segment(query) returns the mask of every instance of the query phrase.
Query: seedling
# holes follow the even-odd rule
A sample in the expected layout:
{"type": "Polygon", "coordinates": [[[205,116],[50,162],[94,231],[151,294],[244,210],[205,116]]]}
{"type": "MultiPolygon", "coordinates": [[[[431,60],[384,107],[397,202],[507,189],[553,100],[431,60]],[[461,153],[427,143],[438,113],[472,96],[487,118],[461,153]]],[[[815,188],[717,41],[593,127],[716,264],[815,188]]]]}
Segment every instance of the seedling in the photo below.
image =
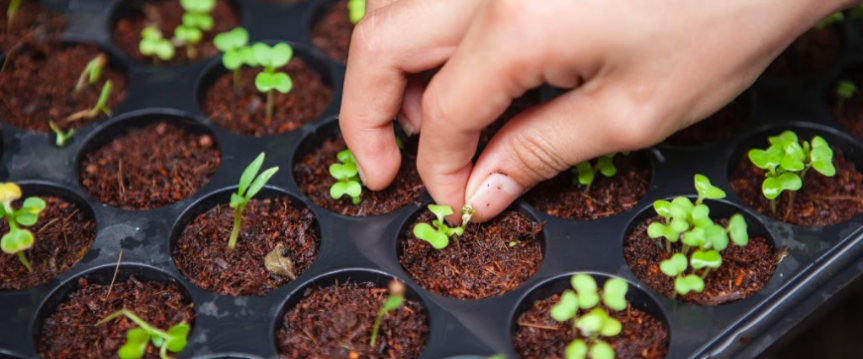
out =
{"type": "Polygon", "coordinates": [[[256,66],[252,53],[251,48],[246,47],[249,37],[248,31],[241,27],[238,27],[228,32],[221,33],[215,36],[213,42],[216,48],[223,52],[222,61],[223,66],[227,69],[233,71],[233,84],[236,88],[239,82],[240,69],[243,64],[251,66],[256,66]]]}
{"type": "Polygon", "coordinates": [[[107,116],[111,116],[112,112],[110,108],[107,105],[112,87],[112,82],[109,80],[104,84],[97,102],[92,109],[80,111],[71,115],[66,118],[67,123],[68,122],[76,121],[83,118],[94,118],[101,113],[105,114],[107,116]]]}
{"type": "Polygon", "coordinates": [[[837,109],[841,110],[845,102],[853,97],[857,92],[858,88],[854,82],[849,80],[840,80],[837,85],[835,92],[838,100],[837,109]]]}
{"type": "Polygon", "coordinates": [[[0,215],[7,221],[9,228],[9,232],[3,235],[0,239],[0,249],[7,254],[16,254],[19,260],[28,272],[32,272],[32,267],[25,254],[24,251],[31,248],[36,240],[32,232],[21,227],[28,227],[33,225],[37,222],[39,214],[46,206],[45,201],[38,197],[30,197],[25,199],[20,209],[15,210],[12,203],[22,197],[22,192],[19,186],[11,182],[0,184],[0,203],[2,203],[2,207],[0,207],[0,215]]]}
{"type": "Polygon", "coordinates": [[[348,3],[349,18],[352,24],[356,25],[360,20],[364,17],[366,9],[366,0],[349,0],[348,3]]]}
{"type": "MultiPolygon", "coordinates": [[[[578,164],[572,169],[572,173],[578,177],[572,181],[574,185],[582,185],[586,186],[586,191],[589,191],[591,186],[594,181],[597,171],[606,177],[612,177],[617,174],[617,169],[613,162],[616,153],[605,155],[598,158],[595,165],[591,165],[590,161],[586,161],[578,164]]],[[[624,155],[628,155],[629,152],[623,152],[624,155]]]]}
{"type": "Polygon", "coordinates": [[[765,150],[757,149],[750,150],[748,154],[750,160],[757,167],[766,171],[766,177],[762,185],[762,194],[769,199],[772,213],[776,214],[776,198],[780,196],[783,191],[791,191],[789,202],[789,212],[793,205],[794,193],[802,188],[804,178],[809,169],[813,168],[819,173],[828,177],[833,177],[836,172],[832,162],[833,152],[827,142],[820,136],[814,136],[811,142],[801,142],[793,131],[786,131],[777,136],[769,137],[770,147],[765,150]]]}
{"type": "Polygon", "coordinates": [[[203,38],[203,32],[212,29],[214,21],[209,13],[215,6],[215,0],[180,0],[181,5],[185,11],[182,18],[182,24],[175,28],[172,43],[176,46],[185,46],[188,58],[194,58],[198,55],[195,47],[203,38]]]}
{"type": "Polygon", "coordinates": [[[404,301],[404,295],[405,289],[404,284],[395,279],[390,282],[388,289],[390,294],[378,312],[373,327],[370,343],[370,347],[375,348],[377,337],[379,332],[380,326],[385,315],[401,307],[404,301]]]}
{"type": "Polygon", "coordinates": [[[330,175],[338,181],[330,187],[330,194],[333,199],[338,199],[345,195],[351,196],[353,205],[358,205],[361,201],[362,189],[358,172],[358,168],[354,158],[350,150],[346,149],[341,151],[337,154],[337,158],[342,163],[335,163],[329,166],[330,175]]]}
{"type": "Polygon", "coordinates": [[[815,29],[822,30],[830,26],[838,23],[844,21],[844,16],[842,12],[837,12],[832,14],[815,25],[815,29]]]}
{"type": "MultiPolygon", "coordinates": [[[[462,226],[456,227],[450,227],[446,225],[445,217],[454,213],[450,206],[429,204],[428,209],[435,214],[437,219],[433,220],[431,225],[424,222],[416,224],[413,229],[413,233],[417,238],[430,243],[435,248],[440,250],[446,248],[449,243],[449,238],[454,236],[457,237],[463,235],[466,226],[469,221],[469,216],[467,221],[463,221],[462,226]]],[[[463,211],[463,220],[465,214],[463,211]]]]}
{"type": "Polygon", "coordinates": [[[561,322],[572,322],[575,339],[566,346],[565,353],[565,359],[613,359],[615,354],[611,345],[599,338],[617,336],[622,330],[622,325],[618,320],[610,316],[606,310],[621,311],[627,308],[625,296],[629,286],[624,280],[617,278],[608,279],[603,286],[603,290],[599,291],[595,280],[592,276],[585,274],[576,274],[571,279],[572,290],[566,290],[561,296],[559,302],[552,307],[549,314],[555,320],[561,322]],[[579,310],[589,311],[579,316],[579,310]],[[579,334],[586,339],[577,338],[579,334]],[[601,302],[604,307],[600,307],[601,302]]]}
{"type": "Polygon", "coordinates": [[[243,212],[251,199],[263,188],[270,179],[279,169],[279,167],[273,167],[266,170],[258,175],[265,158],[265,154],[261,153],[244,171],[241,176],[237,192],[231,194],[230,207],[234,209],[233,229],[228,244],[229,249],[233,250],[236,244],[240,231],[243,212]]]}
{"type": "Polygon", "coordinates": [[[264,67],[264,71],[258,74],[255,80],[255,84],[258,90],[267,94],[266,115],[266,120],[270,121],[272,118],[274,102],[273,93],[273,89],[283,94],[290,92],[292,88],[292,81],[288,74],[283,72],[276,72],[277,69],[286,65],[292,57],[293,53],[292,47],[285,43],[279,43],[272,47],[262,43],[258,43],[252,46],[252,53],[256,63],[264,67]]]}
{"type": "Polygon", "coordinates": [[[118,355],[120,359],[138,359],[143,357],[146,353],[147,346],[151,343],[160,350],[160,358],[165,359],[171,359],[167,352],[176,353],[181,352],[187,344],[187,340],[191,327],[184,321],[174,325],[166,331],[161,330],[152,326],[129,310],[125,308],[113,313],[96,323],[97,326],[103,324],[121,316],[124,316],[138,325],[139,327],[130,329],[126,334],[126,342],[118,351],[118,355]]]}
{"type": "Polygon", "coordinates": [[[175,54],[175,50],[174,46],[170,40],[164,38],[160,30],[154,27],[145,27],[141,33],[142,38],[139,44],[139,51],[146,56],[153,56],[164,61],[172,59],[175,54]]]}
{"type": "Polygon", "coordinates": [[[50,129],[54,132],[56,136],[55,143],[58,147],[64,147],[67,143],[73,137],[75,133],[75,129],[71,127],[68,131],[64,131],[53,121],[49,119],[49,125],[50,129]]]}
{"type": "Polygon", "coordinates": [[[184,46],[186,49],[186,53],[189,58],[195,58],[197,55],[197,51],[195,47],[203,38],[203,32],[197,28],[184,25],[180,25],[175,28],[172,43],[176,46],[184,46]]]}
{"type": "Polygon", "coordinates": [[[14,18],[20,8],[22,0],[11,0],[8,6],[7,11],[7,34],[11,26],[14,18]]]}
{"type": "Polygon", "coordinates": [[[104,67],[107,63],[108,60],[106,55],[99,53],[98,55],[88,62],[81,74],[74,90],[76,92],[83,90],[88,84],[91,85],[95,84],[101,76],[104,67]]]}

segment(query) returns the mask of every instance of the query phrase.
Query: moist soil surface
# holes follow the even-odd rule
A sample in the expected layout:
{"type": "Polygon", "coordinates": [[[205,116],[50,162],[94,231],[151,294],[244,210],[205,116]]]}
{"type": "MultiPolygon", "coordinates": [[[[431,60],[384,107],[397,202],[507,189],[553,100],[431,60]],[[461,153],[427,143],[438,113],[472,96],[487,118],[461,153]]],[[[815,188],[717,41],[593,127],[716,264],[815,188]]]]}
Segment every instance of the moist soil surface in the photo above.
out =
{"type": "Polygon", "coordinates": [[[338,0],[326,5],[321,9],[322,13],[320,18],[316,21],[312,28],[311,35],[312,44],[327,56],[332,59],[346,64],[350,45],[351,37],[354,26],[350,21],[347,4],[348,0],[338,0]]]}
{"type": "Polygon", "coordinates": [[[758,212],[773,219],[791,224],[807,226],[824,226],[840,223],[859,215],[863,210],[863,175],[856,170],[854,164],[846,160],[840,151],[833,147],[834,155],[833,162],[837,174],[833,177],[826,177],[814,170],[808,171],[805,176],[802,189],[796,192],[784,192],[776,199],[777,209],[776,214],[772,213],[769,200],[764,197],[761,191],[762,184],[765,177],[764,171],[754,166],[746,156],[742,157],[736,167],[731,171],[730,178],[731,187],[741,199],[758,212]],[[794,193],[793,207],[789,209],[790,193],[794,193]]]}
{"type": "Polygon", "coordinates": [[[811,29],[805,33],[780,54],[766,70],[768,74],[782,76],[806,73],[823,69],[836,62],[843,52],[844,42],[844,37],[841,24],[834,24],[821,30],[811,29]]]}
{"type": "MultiPolygon", "coordinates": [[[[43,359],[64,359],[68,358],[95,359],[116,358],[118,349],[126,342],[126,331],[139,326],[127,318],[121,317],[98,326],[94,324],[107,316],[125,307],[154,327],[164,330],[183,321],[191,324],[194,316],[193,304],[185,301],[179,287],[175,284],[137,281],[134,277],[126,281],[114,283],[113,287],[90,283],[84,278],[78,280],[80,289],[70,295],[69,300],[58,307],[56,312],[45,321],[37,349],[43,359]]],[[[144,359],[159,359],[159,350],[149,344],[144,359]]]]}
{"type": "Polygon", "coordinates": [[[320,75],[298,57],[294,57],[283,70],[291,77],[294,87],[287,95],[274,90],[274,104],[273,119],[266,120],[266,103],[267,95],[258,91],[255,85],[255,77],[262,69],[242,68],[238,86],[233,86],[233,73],[229,72],[221,76],[206,90],[201,104],[204,112],[214,124],[235,133],[258,136],[275,135],[295,130],[317,118],[329,104],[332,96],[332,89],[322,81],[320,75]]]}
{"type": "MultiPolygon", "coordinates": [[[[24,252],[34,270],[29,274],[16,255],[0,255],[0,291],[9,290],[17,290],[35,286],[47,282],[70,268],[82,258],[92,243],[95,237],[96,224],[76,205],[56,197],[42,196],[48,206],[40,213],[37,223],[29,228],[33,233],[36,239],[32,248],[24,252]]],[[[3,220],[0,224],[0,233],[7,233],[9,229],[7,221],[3,220]]],[[[12,206],[20,209],[21,202],[17,200],[12,206]]]]}
{"type": "MultiPolygon", "coordinates": [[[[837,83],[833,83],[828,89],[829,93],[827,97],[830,105],[829,109],[839,124],[851,134],[863,140],[863,94],[859,91],[855,93],[852,97],[844,101],[841,105],[836,95],[836,91],[837,83]]],[[[845,80],[850,80],[858,86],[863,86],[863,67],[856,67],[839,78],[845,80]]]]}
{"type": "Polygon", "coordinates": [[[308,289],[298,304],[283,316],[283,323],[277,335],[277,345],[283,359],[361,358],[366,359],[409,359],[418,357],[425,347],[429,331],[427,314],[419,302],[407,298],[402,306],[384,316],[379,331],[376,348],[370,348],[372,328],[378,311],[386,300],[388,293],[386,289],[375,287],[373,283],[349,283],[308,289]]]}
{"type": "Polygon", "coordinates": [[[13,47],[17,44],[37,38],[59,38],[65,26],[65,18],[60,14],[54,12],[41,5],[39,1],[21,1],[20,6],[17,12],[10,23],[6,12],[12,0],[0,0],[0,9],[3,9],[3,16],[0,16],[0,53],[4,53],[13,47]]]}
{"type": "Polygon", "coordinates": [[[747,96],[739,97],[711,116],[689,127],[679,131],[665,140],[666,144],[685,147],[694,147],[712,144],[729,138],[745,124],[750,112],[750,105],[747,96]]]}
{"type": "MultiPolygon", "coordinates": [[[[552,307],[559,302],[561,295],[557,294],[546,299],[535,302],[532,307],[518,318],[518,328],[513,339],[516,352],[524,359],[564,359],[565,347],[573,340],[573,329],[570,324],[555,321],[549,314],[552,307]]],[[[616,358],[624,359],[637,358],[645,358],[658,359],[664,358],[668,349],[669,334],[667,326],[661,321],[640,310],[628,305],[627,309],[620,311],[606,310],[610,315],[622,323],[622,330],[620,334],[614,337],[602,338],[614,348],[616,358]]],[[[585,310],[580,310],[579,315],[584,314],[585,310]]]]}
{"type": "Polygon", "coordinates": [[[0,79],[0,116],[10,125],[35,131],[50,132],[49,120],[53,120],[61,129],[77,128],[108,117],[100,111],[95,117],[69,118],[73,114],[83,111],[88,111],[95,106],[105,83],[110,80],[112,85],[107,107],[113,110],[126,95],[127,80],[125,74],[111,67],[106,65],[98,82],[92,85],[88,84],[79,91],[75,91],[76,85],[87,63],[102,53],[94,46],[81,44],[64,45],[58,41],[28,43],[13,53],[0,79]]]}
{"type": "MultiPolygon", "coordinates": [[[[661,217],[655,217],[639,224],[628,236],[624,244],[624,256],[634,274],[644,283],[656,291],[668,297],[673,297],[684,302],[710,306],[718,305],[748,298],[763,288],[770,280],[776,267],[777,257],[772,247],[764,237],[750,236],[748,245],[740,247],[731,243],[721,252],[722,264],[719,269],[712,271],[705,280],[703,293],[692,292],[684,296],[675,295],[673,283],[674,279],[663,274],[659,268],[661,262],[670,258],[672,254],[666,251],[663,242],[649,238],[646,231],[650,223],[661,221],[661,217]],[[662,248],[656,243],[663,243],[662,248]]],[[[682,245],[678,242],[671,245],[673,253],[680,252],[682,245]]],[[[727,219],[722,219],[716,222],[727,228],[727,219]]],[[[693,274],[690,268],[685,274],[693,274]]]]}
{"type": "MultiPolygon", "coordinates": [[[[579,220],[591,220],[604,218],[630,209],[637,204],[638,200],[646,194],[650,181],[650,174],[651,170],[649,160],[645,154],[640,152],[635,152],[628,155],[617,154],[613,161],[618,171],[614,177],[605,177],[601,173],[597,173],[593,182],[589,189],[584,186],[573,184],[573,180],[577,180],[577,175],[573,175],[571,171],[564,171],[552,179],[542,182],[529,191],[525,197],[526,201],[532,206],[550,215],[561,218],[579,220]]],[[[596,164],[595,160],[591,160],[591,164],[596,164]]]]}
{"type": "Polygon", "coordinates": [[[430,211],[423,211],[418,220],[405,229],[405,238],[402,242],[399,261],[408,274],[423,288],[439,294],[460,299],[479,299],[497,296],[513,290],[529,279],[541,265],[543,258],[541,242],[544,224],[535,222],[519,212],[508,211],[485,223],[468,225],[463,235],[456,240],[451,238],[449,245],[443,250],[437,250],[427,242],[417,238],[412,231],[417,222],[431,223],[435,218],[430,211]]]}
{"type": "Polygon", "coordinates": [[[200,43],[195,46],[196,53],[193,59],[189,57],[185,47],[176,48],[174,57],[167,61],[154,62],[154,58],[141,54],[139,47],[141,32],[146,26],[155,26],[160,30],[164,38],[169,39],[173,37],[175,28],[182,23],[182,18],[184,11],[179,1],[169,0],[159,0],[155,1],[138,1],[129,6],[127,14],[116,23],[113,29],[113,41],[122,50],[133,58],[146,63],[169,64],[173,65],[184,64],[211,57],[220,54],[219,50],[213,45],[212,40],[217,34],[228,31],[240,25],[238,16],[228,0],[217,0],[215,8],[209,13],[215,23],[211,30],[203,32],[203,38],[200,43]]]}
{"type": "Polygon", "coordinates": [[[81,162],[80,175],[82,187],[88,194],[101,202],[118,208],[143,210],[161,207],[174,203],[190,196],[205,185],[218,168],[220,163],[220,153],[210,135],[188,133],[180,127],[166,122],[158,122],[139,128],[130,129],[123,135],[116,137],[101,147],[87,154],[81,162]]]}
{"type": "Polygon", "coordinates": [[[265,256],[282,244],[285,249],[282,253],[288,257],[293,265],[293,274],[298,277],[312,264],[318,251],[319,240],[314,224],[316,219],[310,209],[298,210],[292,207],[287,197],[277,197],[273,199],[251,200],[244,212],[241,230],[235,248],[231,251],[227,245],[233,226],[233,209],[226,204],[221,204],[198,217],[184,229],[172,251],[173,258],[179,270],[197,286],[223,295],[240,296],[254,295],[261,296],[290,282],[291,277],[270,273],[265,266],[265,256]]]}
{"type": "Polygon", "coordinates": [[[335,138],[326,140],[318,147],[314,149],[294,165],[293,172],[298,185],[302,192],[312,200],[317,205],[339,214],[353,216],[373,216],[391,212],[412,203],[417,203],[419,197],[425,190],[416,168],[416,141],[404,140],[405,148],[402,152],[402,162],[398,173],[393,183],[384,190],[375,192],[363,187],[362,200],[359,205],[354,205],[350,196],[344,196],[335,201],[330,195],[330,187],[337,181],[329,174],[329,166],[334,163],[340,163],[336,157],[337,153],[347,148],[343,139],[340,135],[335,138]]]}
{"type": "Polygon", "coordinates": [[[532,107],[537,105],[541,102],[539,90],[531,90],[513,101],[513,102],[501,116],[493,123],[481,131],[480,138],[480,143],[488,143],[494,135],[510,120],[520,113],[532,107]]]}

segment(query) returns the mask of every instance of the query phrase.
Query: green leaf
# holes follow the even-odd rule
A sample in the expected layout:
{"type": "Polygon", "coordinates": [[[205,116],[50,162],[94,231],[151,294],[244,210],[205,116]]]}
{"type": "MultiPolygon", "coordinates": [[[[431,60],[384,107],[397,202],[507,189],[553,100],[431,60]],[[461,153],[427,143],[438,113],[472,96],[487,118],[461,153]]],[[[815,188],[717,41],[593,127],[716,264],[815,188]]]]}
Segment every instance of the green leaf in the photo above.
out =
{"type": "Polygon", "coordinates": [[[446,216],[452,215],[454,212],[450,206],[442,205],[437,205],[431,204],[427,206],[429,210],[436,215],[438,221],[443,222],[446,216]]]}
{"type": "Polygon", "coordinates": [[[667,227],[661,223],[657,222],[654,222],[649,225],[647,229],[647,233],[650,238],[655,239],[661,237],[666,233],[667,227]]]}
{"type": "Polygon", "coordinates": [[[792,131],[788,130],[781,133],[780,135],[768,137],[768,141],[769,141],[771,145],[778,146],[782,147],[786,142],[794,142],[799,143],[798,135],[792,131]]]}
{"type": "Polygon", "coordinates": [[[618,278],[609,278],[604,284],[602,301],[607,308],[617,311],[621,311],[627,309],[627,303],[625,296],[628,290],[628,284],[625,280],[618,278]]]}
{"type": "Polygon", "coordinates": [[[579,306],[583,309],[589,309],[595,307],[600,302],[600,298],[599,294],[595,291],[591,292],[583,292],[579,291],[578,294],[579,306]]]}
{"type": "Polygon", "coordinates": [[[587,359],[588,348],[587,344],[581,339],[577,339],[572,341],[566,346],[565,353],[565,359],[587,359]]]}
{"type": "Polygon", "coordinates": [[[24,250],[30,249],[33,245],[34,241],[34,236],[29,230],[23,229],[14,230],[14,229],[0,237],[0,249],[7,254],[15,254],[24,250]]]}
{"type": "Polygon", "coordinates": [[[273,77],[274,84],[273,88],[280,92],[280,93],[285,94],[291,91],[293,84],[291,79],[286,73],[282,72],[277,72],[272,75],[273,77]]]}
{"type": "Polygon", "coordinates": [[[443,249],[447,247],[449,243],[449,237],[445,234],[439,232],[432,227],[426,223],[418,223],[413,230],[415,236],[419,239],[429,242],[434,248],[439,249],[443,249]]]}
{"type": "Polygon", "coordinates": [[[352,24],[356,24],[364,17],[366,10],[366,0],[349,0],[347,5],[349,13],[349,19],[352,24]]]}
{"type": "Polygon", "coordinates": [[[781,157],[777,162],[777,159],[769,154],[768,151],[763,150],[759,149],[753,149],[748,152],[748,156],[751,162],[757,167],[761,169],[768,170],[772,170],[778,165],[781,160],[781,157]]]}
{"type": "Polygon", "coordinates": [[[355,159],[352,153],[348,148],[337,153],[337,156],[338,160],[344,163],[355,163],[355,159]]]}
{"type": "Polygon", "coordinates": [[[23,211],[18,211],[15,215],[15,221],[19,224],[23,226],[31,226],[37,223],[38,218],[38,214],[35,214],[23,211]]]}
{"type": "Polygon", "coordinates": [[[246,46],[239,49],[239,52],[244,62],[247,66],[254,67],[260,66],[255,59],[253,50],[250,46],[246,46]]]}
{"type": "Polygon", "coordinates": [[[716,250],[712,250],[706,251],[697,250],[691,255],[690,263],[693,268],[697,270],[707,267],[709,268],[716,269],[720,267],[722,263],[722,259],[720,255],[716,250]]]}
{"type": "Polygon", "coordinates": [[[268,92],[274,88],[276,84],[276,81],[273,74],[263,71],[258,73],[256,77],[255,82],[256,87],[259,91],[264,93],[268,92]]]}
{"type": "Polygon", "coordinates": [[[250,186],[247,193],[246,192],[245,197],[250,199],[254,197],[266,184],[270,179],[273,176],[279,171],[279,167],[273,167],[260,174],[250,186]]]}
{"type": "Polygon", "coordinates": [[[170,337],[166,343],[168,350],[172,352],[177,353],[183,350],[187,343],[187,338],[191,328],[186,322],[182,322],[171,327],[167,332],[170,337]]]}
{"type": "Polygon", "coordinates": [[[553,319],[559,322],[564,322],[573,318],[578,310],[578,296],[572,291],[568,290],[563,292],[558,303],[555,304],[551,309],[549,313],[553,319]]]}
{"type": "Polygon", "coordinates": [[[701,246],[702,249],[708,249],[712,248],[718,250],[716,251],[721,251],[727,248],[729,240],[726,230],[722,226],[718,225],[714,225],[709,227],[705,228],[705,232],[706,240],[705,245],[701,246]]]}
{"type": "Polygon", "coordinates": [[[185,27],[199,29],[204,31],[208,31],[212,29],[213,25],[213,19],[210,15],[201,13],[188,13],[188,12],[182,15],[182,25],[185,27]]]}
{"type": "Polygon", "coordinates": [[[591,359],[615,359],[615,354],[614,350],[612,346],[606,342],[601,340],[596,340],[593,344],[590,349],[589,355],[591,359]]]}
{"type": "MultiPolygon", "coordinates": [[[[148,341],[141,342],[137,342],[127,341],[118,351],[119,358],[124,359],[138,359],[142,358],[145,353],[148,343],[148,341]]],[[[132,329],[131,331],[136,329],[132,329]]]]}
{"type": "Polygon", "coordinates": [[[798,174],[786,172],[777,177],[770,177],[766,178],[762,185],[762,192],[767,199],[776,199],[784,190],[797,191],[802,187],[802,181],[798,174]]]}
{"type": "Polygon", "coordinates": [[[657,214],[667,220],[671,215],[670,209],[671,205],[671,202],[663,200],[658,200],[654,202],[654,208],[657,214]]]}
{"type": "Polygon", "coordinates": [[[347,163],[341,164],[338,163],[330,165],[329,170],[332,177],[339,180],[344,180],[352,178],[358,174],[358,169],[356,164],[352,163],[347,163]]]}
{"type": "Polygon", "coordinates": [[[600,308],[594,308],[592,311],[577,318],[575,325],[581,332],[585,336],[590,337],[598,334],[603,328],[608,317],[608,315],[600,308]]]}
{"type": "Polygon", "coordinates": [[[707,239],[704,228],[696,227],[690,231],[683,234],[682,242],[686,245],[692,247],[702,247],[706,243],[707,239]]]}
{"type": "Polygon", "coordinates": [[[243,204],[247,203],[249,201],[245,197],[241,196],[236,193],[232,193],[231,195],[231,199],[229,204],[231,208],[236,208],[243,204]]]}
{"type": "Polygon", "coordinates": [[[203,34],[201,30],[197,28],[182,25],[175,28],[174,36],[181,41],[186,44],[196,44],[200,42],[203,38],[203,34]]]}
{"type": "Polygon", "coordinates": [[[570,281],[572,286],[576,291],[580,295],[591,293],[596,293],[598,289],[595,279],[591,276],[586,274],[577,274],[572,276],[570,281]]]}
{"type": "Polygon", "coordinates": [[[22,210],[32,213],[37,214],[46,208],[46,202],[42,199],[38,197],[29,197],[23,202],[22,206],[22,210]]]}
{"type": "Polygon", "coordinates": [[[245,168],[241,176],[237,193],[241,196],[245,196],[246,191],[252,182],[259,172],[262,166],[265,159],[265,154],[266,153],[262,152],[245,168]]]}
{"type": "Polygon", "coordinates": [[[362,191],[361,185],[355,181],[349,181],[347,182],[338,182],[334,183],[330,189],[330,194],[333,199],[338,199],[345,195],[348,195],[353,198],[358,198],[362,191]]]}
{"type": "Polygon", "coordinates": [[[215,0],[180,0],[181,5],[183,9],[189,12],[204,13],[208,13],[214,9],[215,5],[215,0]]]}
{"type": "Polygon", "coordinates": [[[695,275],[688,275],[686,276],[680,276],[675,279],[675,289],[680,295],[685,295],[692,291],[700,293],[704,290],[704,282],[699,276],[695,275]]]}
{"type": "Polygon", "coordinates": [[[691,212],[691,217],[693,221],[698,221],[709,217],[710,210],[708,206],[703,204],[702,204],[695,206],[691,212]]]}
{"type": "Polygon", "coordinates": [[[249,35],[247,30],[241,27],[237,27],[227,32],[221,33],[215,36],[213,40],[213,43],[216,48],[223,52],[238,50],[247,44],[249,39],[249,35]]]}
{"type": "Polygon", "coordinates": [[[222,63],[225,68],[229,70],[234,70],[238,69],[242,66],[243,62],[243,58],[238,50],[227,50],[222,57],[222,63]]]}
{"type": "Polygon", "coordinates": [[[743,216],[739,214],[735,214],[729,219],[728,229],[727,229],[732,241],[738,246],[746,246],[749,241],[747,224],[743,216]]]}
{"type": "Polygon", "coordinates": [[[256,43],[251,46],[252,55],[256,63],[262,66],[267,67],[272,67],[271,51],[270,47],[263,43],[256,43]]]}
{"type": "MultiPolygon", "coordinates": [[[[858,90],[857,86],[853,81],[845,80],[840,80],[837,85],[836,90],[836,96],[842,100],[846,100],[852,98],[858,90]]],[[[814,148],[814,142],[813,145],[814,148]]]]}
{"type": "Polygon", "coordinates": [[[170,60],[175,55],[175,49],[173,45],[167,40],[159,40],[156,44],[154,51],[155,55],[159,58],[164,61],[170,60]]]}
{"type": "Polygon", "coordinates": [[[673,218],[674,217],[684,219],[688,218],[688,214],[694,209],[694,205],[688,198],[684,197],[677,197],[672,200],[672,205],[670,209],[673,218]]]}
{"type": "Polygon", "coordinates": [[[706,199],[721,199],[726,197],[726,193],[717,187],[713,186],[709,180],[706,176],[700,174],[696,174],[694,178],[695,186],[699,199],[697,202],[700,204],[701,200],[706,199]]]}
{"type": "MultiPolygon", "coordinates": [[[[687,232],[690,228],[690,226],[686,219],[685,215],[684,217],[677,217],[673,218],[670,224],[669,229],[674,232],[679,233],[687,232]]],[[[668,239],[673,241],[671,242],[676,242],[677,238],[672,239],[670,238],[668,239]]]]}
{"type": "Polygon", "coordinates": [[[162,39],[163,35],[162,35],[161,31],[154,27],[150,26],[149,26],[142,29],[141,34],[142,39],[151,40],[157,40],[162,39]]]}
{"type": "Polygon", "coordinates": [[[278,68],[284,66],[289,62],[293,55],[293,50],[291,46],[286,43],[279,43],[270,48],[270,65],[274,68],[278,68]]]}
{"type": "Polygon", "coordinates": [[[614,154],[602,156],[598,158],[596,166],[600,173],[601,173],[606,177],[610,177],[614,176],[617,172],[617,170],[613,162],[614,154]]]}
{"type": "Polygon", "coordinates": [[[622,324],[616,319],[609,316],[605,319],[604,324],[602,328],[599,333],[601,335],[606,337],[610,337],[618,335],[622,330],[622,324]]]}
{"type": "Polygon", "coordinates": [[[687,269],[688,263],[686,256],[680,253],[675,253],[671,258],[660,263],[660,270],[669,277],[673,277],[677,276],[682,273],[687,269]]]}
{"type": "Polygon", "coordinates": [[[578,182],[582,185],[590,185],[594,181],[595,173],[589,162],[585,161],[576,165],[575,169],[578,174],[578,182]]]}

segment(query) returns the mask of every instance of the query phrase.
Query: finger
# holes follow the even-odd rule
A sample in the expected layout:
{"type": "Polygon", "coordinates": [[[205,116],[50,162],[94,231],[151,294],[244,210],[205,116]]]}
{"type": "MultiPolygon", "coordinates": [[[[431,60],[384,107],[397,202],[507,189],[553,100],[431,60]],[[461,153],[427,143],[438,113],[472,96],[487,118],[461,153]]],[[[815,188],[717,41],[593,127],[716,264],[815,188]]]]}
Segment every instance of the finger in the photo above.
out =
{"type": "Polygon", "coordinates": [[[379,9],[389,6],[399,0],[366,0],[366,14],[370,14],[379,9]]]}
{"type": "Polygon", "coordinates": [[[419,133],[421,128],[421,106],[422,96],[426,86],[422,78],[416,75],[412,75],[409,80],[405,91],[400,113],[397,118],[400,125],[408,136],[414,135],[419,133]]]}
{"type": "Polygon", "coordinates": [[[406,83],[406,74],[419,72],[439,66],[448,59],[463,36],[475,12],[482,0],[400,0],[369,14],[356,28],[352,36],[339,123],[346,142],[356,158],[365,185],[372,190],[381,190],[390,184],[398,172],[400,157],[392,131],[392,120],[400,110],[406,83]]]}

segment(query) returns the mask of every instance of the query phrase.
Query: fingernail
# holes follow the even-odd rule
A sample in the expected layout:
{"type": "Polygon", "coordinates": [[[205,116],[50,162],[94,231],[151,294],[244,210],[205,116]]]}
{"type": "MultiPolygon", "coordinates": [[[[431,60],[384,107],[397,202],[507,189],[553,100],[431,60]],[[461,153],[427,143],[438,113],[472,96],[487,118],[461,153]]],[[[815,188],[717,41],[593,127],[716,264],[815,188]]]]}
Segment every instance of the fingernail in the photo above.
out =
{"type": "Polygon", "coordinates": [[[359,176],[363,186],[366,186],[366,182],[364,172],[363,174],[362,165],[361,167],[358,163],[357,166],[357,168],[359,176]]]}
{"type": "Polygon", "coordinates": [[[402,129],[408,137],[412,136],[415,132],[415,129],[411,122],[406,118],[404,114],[400,114],[397,118],[397,122],[398,122],[402,129]]]}
{"type": "Polygon", "coordinates": [[[475,211],[472,221],[477,220],[484,220],[502,212],[524,192],[523,187],[511,178],[502,174],[496,173],[489,176],[480,186],[468,201],[475,211]]]}

